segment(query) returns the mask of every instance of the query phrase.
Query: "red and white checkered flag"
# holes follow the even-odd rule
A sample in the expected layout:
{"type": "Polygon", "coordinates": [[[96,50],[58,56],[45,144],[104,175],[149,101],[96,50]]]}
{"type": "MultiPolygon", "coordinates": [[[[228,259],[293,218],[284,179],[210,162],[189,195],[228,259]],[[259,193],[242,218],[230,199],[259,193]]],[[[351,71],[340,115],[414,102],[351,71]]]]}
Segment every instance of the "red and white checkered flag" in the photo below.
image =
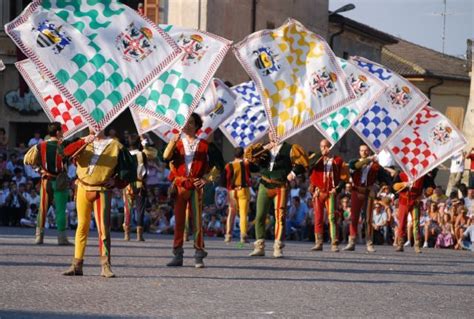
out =
{"type": "Polygon", "coordinates": [[[17,68],[25,80],[49,119],[52,122],[56,121],[62,124],[63,136],[67,137],[87,127],[87,124],[82,117],[77,109],[73,108],[69,101],[65,99],[63,95],[59,91],[47,78],[42,75],[34,64],[28,59],[15,63],[17,68]]]}
{"type": "Polygon", "coordinates": [[[417,113],[409,123],[388,143],[387,148],[392,154],[397,162],[408,176],[410,181],[415,181],[465,147],[467,143],[466,139],[458,129],[440,112],[426,105],[421,111],[417,113]]]}

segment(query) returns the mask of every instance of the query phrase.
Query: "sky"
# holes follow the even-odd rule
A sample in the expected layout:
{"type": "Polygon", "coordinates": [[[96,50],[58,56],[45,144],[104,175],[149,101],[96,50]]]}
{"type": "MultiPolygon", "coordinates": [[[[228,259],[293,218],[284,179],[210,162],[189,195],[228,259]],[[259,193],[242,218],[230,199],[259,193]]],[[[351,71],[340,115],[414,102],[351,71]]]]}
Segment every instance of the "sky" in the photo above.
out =
{"type": "MultiPolygon", "coordinates": [[[[442,52],[442,46],[444,0],[329,0],[329,10],[332,11],[346,4],[351,3],[355,4],[355,9],[340,14],[354,20],[414,43],[442,52]]],[[[474,0],[446,0],[446,23],[445,54],[461,57],[465,57],[467,45],[466,40],[469,38],[474,39],[474,0]]]]}

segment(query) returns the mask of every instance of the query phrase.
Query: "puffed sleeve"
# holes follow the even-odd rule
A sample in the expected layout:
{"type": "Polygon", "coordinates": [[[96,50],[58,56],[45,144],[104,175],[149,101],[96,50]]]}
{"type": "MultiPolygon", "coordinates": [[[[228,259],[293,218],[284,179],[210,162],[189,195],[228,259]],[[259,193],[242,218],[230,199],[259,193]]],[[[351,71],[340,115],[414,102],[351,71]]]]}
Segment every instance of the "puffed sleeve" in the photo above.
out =
{"type": "Polygon", "coordinates": [[[290,151],[290,155],[291,161],[293,165],[293,172],[297,175],[302,174],[308,169],[309,163],[308,157],[306,151],[300,146],[301,145],[293,144],[290,151]]]}
{"type": "Polygon", "coordinates": [[[137,164],[136,157],[132,156],[126,148],[122,147],[119,152],[116,170],[115,186],[119,188],[125,188],[128,184],[137,181],[137,164]]]}

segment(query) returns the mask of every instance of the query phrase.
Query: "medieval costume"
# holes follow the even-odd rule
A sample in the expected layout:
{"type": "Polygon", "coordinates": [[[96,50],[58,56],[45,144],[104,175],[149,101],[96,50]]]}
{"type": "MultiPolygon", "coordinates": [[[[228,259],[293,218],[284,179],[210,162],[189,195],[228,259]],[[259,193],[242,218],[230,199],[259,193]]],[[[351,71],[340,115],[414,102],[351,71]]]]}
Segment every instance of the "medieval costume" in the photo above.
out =
{"type": "Polygon", "coordinates": [[[261,176],[257,198],[257,210],[255,222],[256,240],[254,244],[254,250],[249,256],[265,256],[265,226],[266,216],[270,208],[271,202],[273,199],[275,212],[275,239],[273,257],[278,258],[283,257],[282,251],[284,244],[288,186],[288,178],[294,179],[298,175],[304,173],[308,167],[308,158],[306,153],[301,146],[284,142],[273,147],[269,151],[264,149],[261,144],[256,144],[249,147],[246,151],[244,157],[252,163],[258,165],[261,176]],[[261,153],[257,158],[255,154],[261,153]]]}
{"type": "Polygon", "coordinates": [[[114,139],[104,137],[101,132],[98,138],[89,143],[91,136],[84,138],[72,143],[64,148],[64,155],[73,156],[77,167],[76,203],[78,222],[75,239],[75,250],[73,264],[63,275],[73,276],[82,274],[82,267],[91,218],[91,212],[94,212],[99,238],[99,251],[102,268],[101,277],[116,277],[111,270],[110,206],[113,188],[123,188],[136,180],[136,164],[133,158],[126,148],[114,139]]]}

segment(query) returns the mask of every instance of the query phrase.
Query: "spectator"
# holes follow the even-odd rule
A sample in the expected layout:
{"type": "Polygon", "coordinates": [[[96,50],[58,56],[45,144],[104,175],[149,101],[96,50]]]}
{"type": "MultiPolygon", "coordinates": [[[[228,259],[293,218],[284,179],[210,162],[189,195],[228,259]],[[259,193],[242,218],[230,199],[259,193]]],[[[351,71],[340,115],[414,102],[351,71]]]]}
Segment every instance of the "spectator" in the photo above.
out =
{"type": "Polygon", "coordinates": [[[116,231],[120,230],[121,226],[122,226],[124,218],[124,201],[122,197],[122,192],[119,190],[114,190],[113,192],[113,196],[111,200],[111,211],[110,209],[111,217],[111,229],[115,231],[116,231]]]}
{"type": "Polygon", "coordinates": [[[340,200],[340,205],[339,210],[341,211],[342,215],[342,235],[344,243],[348,243],[349,229],[351,223],[350,208],[350,197],[346,195],[347,196],[343,196],[340,200]]]}
{"type": "Polygon", "coordinates": [[[37,144],[43,141],[43,139],[41,137],[41,133],[38,131],[37,130],[34,134],[34,137],[31,138],[28,143],[28,149],[37,144]]]}
{"type": "Polygon", "coordinates": [[[25,144],[26,143],[20,142],[16,148],[15,146],[15,151],[18,155],[19,160],[23,161],[24,156],[28,150],[28,149],[25,144]]]}
{"type": "Polygon", "coordinates": [[[4,180],[9,178],[11,174],[7,167],[6,155],[1,153],[0,154],[0,180],[4,180]]]}
{"type": "Polygon", "coordinates": [[[435,246],[435,248],[451,248],[454,244],[454,228],[451,222],[451,218],[450,215],[446,214],[443,216],[443,220],[440,226],[441,232],[438,234],[435,246]]]}
{"type": "Polygon", "coordinates": [[[376,200],[374,204],[374,212],[372,221],[372,225],[374,232],[374,240],[377,244],[377,239],[383,238],[383,243],[388,243],[388,215],[380,200],[376,200]]]}
{"type": "Polygon", "coordinates": [[[462,239],[462,244],[461,244],[463,249],[469,250],[469,249],[474,252],[474,216],[473,214],[470,218],[470,224],[468,228],[464,231],[462,239]]]}
{"type": "Polygon", "coordinates": [[[5,129],[3,128],[4,127],[0,128],[0,153],[5,154],[7,154],[6,153],[8,149],[8,137],[7,137],[5,129]]]}
{"type": "Polygon", "coordinates": [[[72,180],[76,179],[77,175],[76,174],[76,165],[72,162],[68,164],[67,170],[67,174],[69,179],[72,180]]]}
{"type": "Polygon", "coordinates": [[[451,158],[451,162],[450,173],[449,179],[446,191],[446,195],[449,195],[454,187],[458,187],[460,182],[461,182],[464,169],[465,155],[462,151],[458,151],[460,152],[454,154],[451,158]]]}
{"type": "Polygon", "coordinates": [[[21,218],[25,216],[27,205],[27,200],[23,196],[18,190],[16,183],[12,182],[10,185],[10,191],[5,201],[8,217],[8,224],[11,226],[19,226],[21,218]]]}
{"type": "Polygon", "coordinates": [[[293,196],[286,223],[287,237],[290,238],[295,235],[298,240],[301,240],[307,235],[302,232],[305,230],[306,222],[306,218],[308,214],[308,208],[305,202],[302,202],[299,196],[293,196]]]}
{"type": "Polygon", "coordinates": [[[468,189],[467,197],[464,198],[465,207],[468,209],[468,214],[467,212],[468,217],[474,216],[474,186],[468,189]]]}
{"type": "Polygon", "coordinates": [[[437,204],[444,202],[449,198],[444,194],[443,189],[441,186],[437,186],[434,191],[432,196],[430,198],[431,202],[437,204]]]}
{"type": "Polygon", "coordinates": [[[18,188],[20,184],[26,184],[27,181],[25,176],[23,174],[23,170],[17,167],[17,168],[14,169],[14,176],[13,176],[11,181],[16,183],[17,185],[18,188]]]}
{"type": "Polygon", "coordinates": [[[469,225],[469,218],[467,217],[467,213],[468,211],[466,207],[462,206],[459,210],[459,214],[457,216],[455,220],[454,226],[453,237],[455,237],[456,243],[455,249],[462,249],[461,245],[463,236],[463,234],[469,225]]]}
{"type": "Polygon", "coordinates": [[[209,223],[207,225],[205,231],[206,235],[210,237],[219,237],[223,236],[224,231],[223,226],[216,214],[211,214],[209,223]]]}
{"type": "Polygon", "coordinates": [[[217,212],[220,216],[227,215],[228,203],[228,189],[220,185],[217,185],[215,189],[215,195],[214,202],[216,206],[217,210],[217,212]]]}
{"type": "Polygon", "coordinates": [[[433,203],[429,212],[429,220],[425,225],[424,236],[425,234],[423,248],[433,247],[438,235],[441,231],[439,220],[439,208],[437,204],[433,203]]]}
{"type": "Polygon", "coordinates": [[[20,221],[21,226],[35,228],[36,226],[37,217],[38,213],[38,207],[36,204],[32,204],[31,203],[30,208],[27,209],[25,218],[22,218],[20,221]]]}
{"type": "Polygon", "coordinates": [[[470,160],[469,175],[469,180],[468,185],[470,189],[474,188],[474,148],[473,146],[468,154],[466,154],[465,159],[469,159],[470,160]]]}

